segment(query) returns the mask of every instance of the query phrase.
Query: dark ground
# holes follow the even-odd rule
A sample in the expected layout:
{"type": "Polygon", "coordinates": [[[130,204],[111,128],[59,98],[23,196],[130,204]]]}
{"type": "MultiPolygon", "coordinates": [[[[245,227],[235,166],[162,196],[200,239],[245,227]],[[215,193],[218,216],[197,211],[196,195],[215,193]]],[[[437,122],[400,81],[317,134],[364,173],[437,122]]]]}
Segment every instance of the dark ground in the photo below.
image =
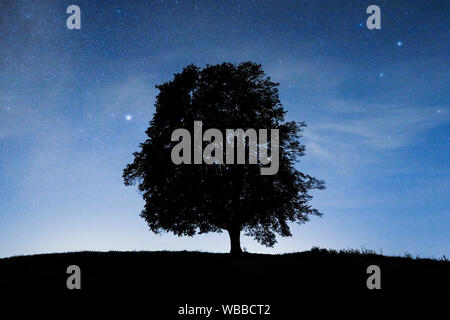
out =
{"type": "MultiPolygon", "coordinates": [[[[160,312],[167,315],[163,318],[176,318],[180,306],[213,306],[216,310],[223,304],[242,304],[271,305],[271,316],[264,316],[260,318],[271,319],[283,315],[302,314],[304,307],[316,305],[326,306],[339,305],[347,308],[355,305],[378,306],[389,304],[401,304],[406,308],[412,308],[417,301],[423,304],[433,301],[438,308],[447,308],[439,301],[450,301],[450,262],[427,259],[416,259],[386,256],[348,251],[339,253],[316,249],[307,252],[279,255],[248,254],[240,257],[231,257],[227,254],[219,254],[195,252],[85,252],[23,256],[0,259],[0,297],[17,296],[20,300],[25,296],[32,298],[53,297],[94,301],[100,296],[119,301],[126,300],[145,301],[145,306],[153,313],[160,312]],[[81,290],[68,290],[66,286],[67,277],[66,270],[69,265],[78,265],[81,269],[81,290]],[[365,282],[369,276],[366,272],[367,267],[374,264],[381,268],[381,290],[368,290],[365,282]]],[[[179,319],[206,319],[201,316],[186,316],[179,319]]],[[[210,317],[216,319],[224,316],[217,314],[210,317]]],[[[224,317],[231,320],[237,317],[224,317]]],[[[254,319],[258,316],[247,317],[254,319]]]]}

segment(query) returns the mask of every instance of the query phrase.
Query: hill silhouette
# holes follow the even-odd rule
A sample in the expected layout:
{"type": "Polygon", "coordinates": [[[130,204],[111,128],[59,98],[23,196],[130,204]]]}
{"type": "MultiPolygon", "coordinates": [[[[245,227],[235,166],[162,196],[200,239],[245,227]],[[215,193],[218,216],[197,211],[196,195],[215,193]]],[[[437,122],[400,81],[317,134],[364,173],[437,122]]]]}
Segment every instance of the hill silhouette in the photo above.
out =
{"type": "Polygon", "coordinates": [[[102,296],[117,297],[143,297],[165,313],[175,315],[179,306],[190,304],[218,306],[222,304],[271,304],[271,314],[293,314],[301,304],[338,302],[343,305],[380,303],[444,298],[450,295],[450,264],[447,260],[415,259],[408,257],[388,257],[368,251],[362,253],[356,250],[336,251],[314,248],[310,251],[278,255],[250,254],[234,257],[227,254],[195,252],[79,252],[22,256],[0,259],[0,296],[40,296],[91,297],[102,296]],[[369,276],[366,272],[367,266],[376,264],[381,268],[381,290],[369,290],[365,284],[369,276]],[[69,265],[78,265],[81,270],[81,290],[67,290],[66,283],[68,276],[66,270],[69,265]]]}

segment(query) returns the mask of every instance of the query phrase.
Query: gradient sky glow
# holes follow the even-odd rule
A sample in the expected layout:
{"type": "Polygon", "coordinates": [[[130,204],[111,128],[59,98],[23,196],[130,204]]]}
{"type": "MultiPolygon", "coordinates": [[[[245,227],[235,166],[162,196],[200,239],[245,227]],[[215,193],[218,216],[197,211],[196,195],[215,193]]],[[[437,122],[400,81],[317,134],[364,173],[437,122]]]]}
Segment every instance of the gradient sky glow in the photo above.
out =
{"type": "Polygon", "coordinates": [[[423,256],[450,256],[450,82],[449,1],[326,1],[322,0],[292,1],[161,1],[1,0],[0,9],[0,257],[45,252],[84,250],[197,250],[226,252],[229,246],[227,233],[178,238],[170,234],[153,235],[139,215],[143,203],[137,189],[123,185],[121,172],[145,137],[145,131],[154,111],[155,85],[168,80],[190,62],[202,66],[224,62],[256,61],[280,86],[281,101],[288,111],[288,119],[308,122],[303,141],[308,148],[299,169],[326,181],[327,190],[314,193],[313,205],[325,214],[301,226],[293,225],[291,238],[280,238],[274,248],[266,248],[249,238],[244,238],[242,245],[252,252],[274,253],[306,250],[314,246],[333,248],[368,248],[388,254],[403,255],[406,251],[423,256]],[[371,3],[381,6],[382,30],[366,29],[366,9],[371,3]],[[66,9],[71,3],[81,7],[81,30],[67,30],[66,9]]]}

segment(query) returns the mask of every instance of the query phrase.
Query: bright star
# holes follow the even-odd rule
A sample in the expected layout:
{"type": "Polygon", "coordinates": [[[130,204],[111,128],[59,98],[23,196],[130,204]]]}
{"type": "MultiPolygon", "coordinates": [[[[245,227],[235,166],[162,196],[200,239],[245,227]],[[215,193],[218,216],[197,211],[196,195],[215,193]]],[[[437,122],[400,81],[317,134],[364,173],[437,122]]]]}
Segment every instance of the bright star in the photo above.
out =
{"type": "Polygon", "coordinates": [[[125,118],[127,121],[131,121],[132,120],[132,116],[128,114],[128,116],[127,114],[125,118]]]}
{"type": "Polygon", "coordinates": [[[399,47],[403,45],[403,42],[402,41],[398,41],[397,43],[397,47],[398,45],[399,47]]]}
{"type": "Polygon", "coordinates": [[[384,77],[384,73],[379,73],[379,77],[382,77],[380,78],[384,77]]]}

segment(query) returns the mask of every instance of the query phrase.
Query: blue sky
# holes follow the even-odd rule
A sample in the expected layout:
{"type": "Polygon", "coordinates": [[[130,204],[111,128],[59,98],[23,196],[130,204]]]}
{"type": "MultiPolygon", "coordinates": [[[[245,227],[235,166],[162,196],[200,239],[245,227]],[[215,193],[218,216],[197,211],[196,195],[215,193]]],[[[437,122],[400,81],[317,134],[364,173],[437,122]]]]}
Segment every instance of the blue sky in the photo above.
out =
{"type": "Polygon", "coordinates": [[[155,85],[168,80],[190,62],[200,65],[251,60],[262,64],[267,74],[280,83],[280,99],[288,111],[287,119],[308,122],[303,141],[307,148],[299,169],[326,181],[327,190],[314,192],[313,205],[325,214],[304,225],[292,225],[293,237],[280,239],[274,248],[266,248],[245,237],[242,246],[253,252],[275,253],[306,250],[314,246],[333,248],[367,248],[398,256],[408,252],[425,256],[450,255],[450,161],[449,157],[450,125],[449,33],[450,3],[446,1],[110,1],[2,1],[0,8],[0,227],[0,257],[43,252],[83,250],[183,250],[228,251],[228,235],[216,234],[179,238],[169,234],[153,235],[139,215],[143,203],[136,189],[123,186],[121,172],[145,137],[145,131],[154,111],[155,85]],[[367,30],[365,9],[373,3],[381,7],[382,30],[367,30]],[[66,25],[66,7],[72,4],[81,6],[82,30],[67,30],[66,25]]]}

